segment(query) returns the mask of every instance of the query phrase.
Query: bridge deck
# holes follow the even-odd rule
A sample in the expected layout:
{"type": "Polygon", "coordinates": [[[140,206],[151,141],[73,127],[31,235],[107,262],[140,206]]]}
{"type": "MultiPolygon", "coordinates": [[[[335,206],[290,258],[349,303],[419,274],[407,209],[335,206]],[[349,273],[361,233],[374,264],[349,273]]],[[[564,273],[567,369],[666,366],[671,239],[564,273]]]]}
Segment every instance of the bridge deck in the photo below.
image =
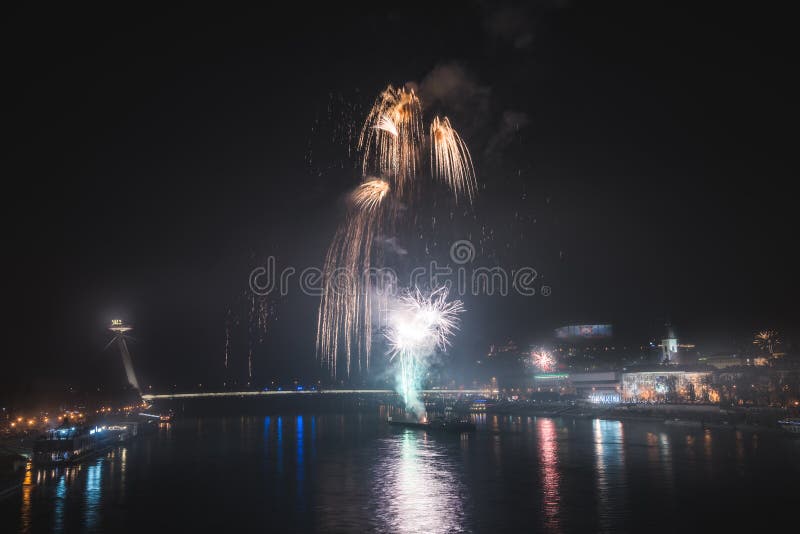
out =
{"type": "MultiPolygon", "coordinates": [[[[392,390],[358,389],[334,389],[324,390],[293,390],[279,391],[275,390],[263,391],[241,391],[219,392],[183,393],[161,394],[143,394],[142,399],[147,400],[180,399],[193,398],[238,397],[282,395],[338,395],[347,394],[370,395],[384,395],[397,394],[392,390]]],[[[491,395],[493,391],[480,389],[466,390],[457,389],[459,390],[426,390],[420,391],[424,394],[448,394],[452,395],[456,394],[471,395],[491,395]]]]}

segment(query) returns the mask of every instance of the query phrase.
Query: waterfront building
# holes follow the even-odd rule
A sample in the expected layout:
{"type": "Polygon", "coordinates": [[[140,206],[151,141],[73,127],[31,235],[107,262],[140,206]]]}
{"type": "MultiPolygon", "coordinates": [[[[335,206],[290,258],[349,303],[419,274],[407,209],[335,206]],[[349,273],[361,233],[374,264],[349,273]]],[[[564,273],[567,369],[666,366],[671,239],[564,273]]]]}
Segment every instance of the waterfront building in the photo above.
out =
{"type": "Polygon", "coordinates": [[[656,369],[622,373],[622,399],[626,402],[681,403],[691,403],[718,402],[718,396],[712,385],[712,372],[708,370],[679,370],[670,366],[656,369]]]}
{"type": "Polygon", "coordinates": [[[749,356],[743,357],[737,354],[714,354],[716,355],[702,356],[698,357],[698,363],[711,366],[717,369],[725,369],[733,367],[746,366],[766,366],[770,363],[766,357],[760,356],[753,357],[749,356]]]}
{"type": "Polygon", "coordinates": [[[534,375],[533,384],[533,392],[542,392],[557,393],[562,395],[575,393],[570,380],[570,375],[566,373],[542,373],[534,375]]]}
{"type": "Polygon", "coordinates": [[[586,399],[596,403],[606,404],[609,403],[617,403],[621,401],[621,391],[620,374],[613,371],[605,372],[577,373],[570,374],[570,381],[576,395],[580,398],[586,399]]]}
{"type": "Polygon", "coordinates": [[[613,336],[613,326],[610,324],[583,324],[579,325],[568,325],[560,327],[555,330],[555,336],[559,339],[572,341],[578,339],[611,339],[613,336]]]}
{"type": "Polygon", "coordinates": [[[552,345],[552,353],[558,360],[562,368],[574,373],[586,373],[600,371],[621,370],[624,366],[644,361],[657,360],[651,356],[656,344],[643,344],[630,334],[618,336],[612,324],[603,323],[601,324],[579,324],[563,326],[555,329],[552,345]]]}

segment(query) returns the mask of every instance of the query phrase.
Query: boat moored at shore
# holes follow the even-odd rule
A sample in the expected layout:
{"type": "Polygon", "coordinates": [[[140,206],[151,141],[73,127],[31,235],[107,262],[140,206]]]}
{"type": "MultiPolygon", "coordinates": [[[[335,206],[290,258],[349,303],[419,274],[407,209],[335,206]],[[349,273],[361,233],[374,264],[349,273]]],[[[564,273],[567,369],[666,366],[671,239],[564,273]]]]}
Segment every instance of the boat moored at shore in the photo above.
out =
{"type": "Polygon", "coordinates": [[[65,465],[79,462],[88,457],[100,452],[137,435],[139,430],[137,422],[124,422],[124,423],[84,426],[65,426],[48,431],[33,443],[33,451],[32,460],[35,465],[65,465]]]}
{"type": "Polygon", "coordinates": [[[447,432],[471,432],[476,430],[475,424],[466,419],[439,417],[428,419],[426,416],[419,420],[415,419],[388,417],[387,422],[393,426],[400,426],[408,428],[447,432]]]}

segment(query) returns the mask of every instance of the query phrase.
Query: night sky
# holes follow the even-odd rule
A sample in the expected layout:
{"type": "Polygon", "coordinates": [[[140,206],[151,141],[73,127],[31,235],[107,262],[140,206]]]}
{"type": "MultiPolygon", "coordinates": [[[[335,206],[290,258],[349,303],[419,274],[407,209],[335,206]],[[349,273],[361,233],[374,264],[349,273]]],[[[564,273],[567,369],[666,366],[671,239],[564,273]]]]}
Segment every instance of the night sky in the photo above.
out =
{"type": "MultiPolygon", "coordinates": [[[[552,296],[467,298],[463,329],[450,353],[454,362],[471,361],[491,344],[511,338],[524,345],[569,322],[613,322],[621,336],[640,341],[658,337],[669,320],[683,337],[710,351],[730,348],[759,328],[775,328],[789,341],[797,336],[796,201],[786,183],[795,176],[792,111],[796,97],[789,17],[750,4],[741,10],[663,10],[636,4],[556,1],[521,4],[480,2],[400,4],[322,12],[312,4],[296,6],[297,12],[179,9],[32,7],[4,16],[6,113],[4,292],[7,315],[0,387],[11,397],[123,381],[118,354],[104,349],[109,319],[119,316],[134,324],[132,351],[142,382],[158,388],[220,382],[227,310],[240,310],[250,269],[273,254],[281,265],[318,266],[343,212],[343,197],[361,180],[351,142],[377,93],[388,84],[417,86],[429,111],[447,113],[472,150],[481,190],[473,211],[456,218],[439,245],[487,234],[477,259],[487,265],[533,266],[552,289],[552,296]]],[[[318,299],[295,293],[271,300],[268,337],[255,356],[255,381],[322,376],[313,353],[318,299]]],[[[412,247],[413,236],[397,236],[401,246],[412,247]]],[[[242,341],[231,357],[243,363],[242,341]]]]}

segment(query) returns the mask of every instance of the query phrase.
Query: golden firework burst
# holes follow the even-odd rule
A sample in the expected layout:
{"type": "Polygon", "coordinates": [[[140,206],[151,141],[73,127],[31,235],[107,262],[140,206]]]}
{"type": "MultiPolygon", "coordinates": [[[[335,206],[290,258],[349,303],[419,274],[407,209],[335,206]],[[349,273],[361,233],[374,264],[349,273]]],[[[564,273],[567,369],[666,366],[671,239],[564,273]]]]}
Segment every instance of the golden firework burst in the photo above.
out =
{"type": "Polygon", "coordinates": [[[477,187],[475,174],[471,156],[466,145],[451,124],[446,116],[443,120],[435,116],[430,129],[431,163],[431,171],[434,176],[449,186],[457,198],[464,196],[471,203],[476,193],[477,187]]]}

